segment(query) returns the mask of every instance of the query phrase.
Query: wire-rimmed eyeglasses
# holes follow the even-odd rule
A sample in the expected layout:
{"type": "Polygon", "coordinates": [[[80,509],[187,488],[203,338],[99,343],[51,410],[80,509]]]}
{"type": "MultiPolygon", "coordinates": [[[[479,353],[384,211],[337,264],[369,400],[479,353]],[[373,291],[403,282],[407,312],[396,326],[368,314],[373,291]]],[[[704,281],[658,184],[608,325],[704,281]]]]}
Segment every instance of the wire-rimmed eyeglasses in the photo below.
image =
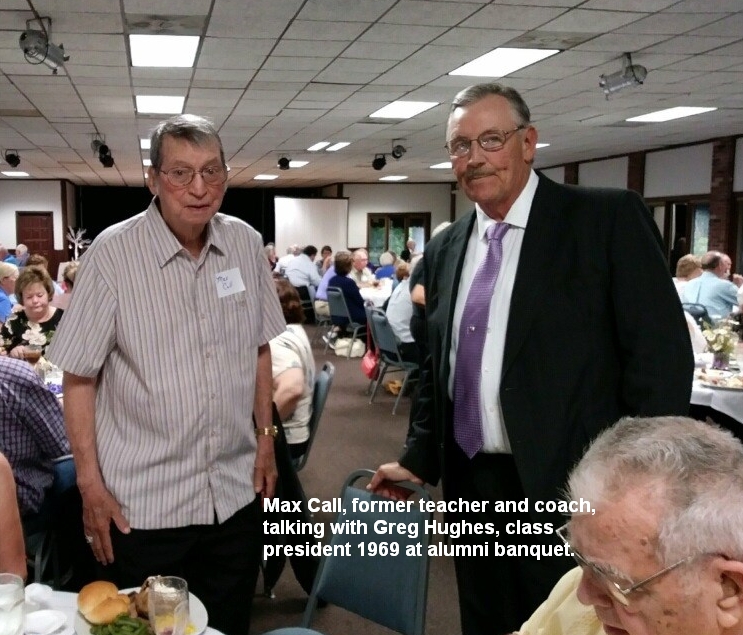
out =
{"type": "Polygon", "coordinates": [[[184,167],[176,167],[169,170],[157,170],[166,177],[170,184],[176,187],[186,187],[192,182],[196,174],[200,174],[205,184],[210,185],[222,185],[227,179],[229,167],[221,166],[209,166],[200,170],[184,167]]]}
{"type": "Polygon", "coordinates": [[[621,604],[626,607],[630,605],[630,595],[656,579],[696,557],[695,555],[688,556],[646,578],[639,582],[622,585],[614,580],[617,576],[585,558],[581,553],[574,548],[567,538],[568,524],[559,528],[556,533],[571,553],[578,565],[583,569],[588,569],[602,582],[609,593],[621,604]]]}
{"type": "Polygon", "coordinates": [[[451,157],[456,158],[461,158],[467,156],[470,151],[472,142],[476,141],[481,148],[487,152],[495,152],[502,149],[510,136],[514,133],[527,127],[527,124],[522,124],[508,131],[498,130],[489,130],[483,133],[476,138],[472,139],[462,138],[456,138],[448,142],[445,146],[451,157]]]}

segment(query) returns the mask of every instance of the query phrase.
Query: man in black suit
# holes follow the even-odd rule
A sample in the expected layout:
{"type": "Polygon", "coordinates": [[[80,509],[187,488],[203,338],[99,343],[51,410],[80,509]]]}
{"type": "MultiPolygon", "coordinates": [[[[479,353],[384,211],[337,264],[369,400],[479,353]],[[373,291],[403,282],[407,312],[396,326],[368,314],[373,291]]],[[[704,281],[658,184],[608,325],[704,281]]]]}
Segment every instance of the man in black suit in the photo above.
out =
{"type": "Polygon", "coordinates": [[[369,488],[397,497],[394,481],[406,479],[435,484],[441,477],[446,501],[488,501],[487,512],[451,509],[446,520],[491,523],[498,534],[478,535],[472,528],[453,544],[488,544],[488,557],[455,556],[463,635],[496,635],[517,630],[573,561],[553,548],[558,542],[554,532],[565,519],[558,511],[540,508],[539,503],[558,500],[568,472],[594,436],[624,415],[684,414],[688,411],[694,361],[684,318],[660,246],[660,237],[649,211],[638,194],[626,190],[592,189],[557,184],[531,170],[538,136],[527,106],[517,91],[494,83],[473,86],[459,93],[452,104],[447,131],[447,146],[459,185],[477,207],[428,243],[423,256],[429,355],[418,399],[411,410],[411,433],[400,461],[380,466],[369,488]],[[459,328],[472,281],[489,248],[484,234],[493,223],[509,223],[502,244],[502,261],[490,302],[477,388],[482,436],[480,450],[470,459],[454,440],[462,415],[453,404],[458,344],[467,333],[459,328]],[[512,543],[538,549],[541,557],[501,556],[499,549],[512,543]],[[495,501],[525,501],[521,509],[504,513],[495,508],[495,501]]]}

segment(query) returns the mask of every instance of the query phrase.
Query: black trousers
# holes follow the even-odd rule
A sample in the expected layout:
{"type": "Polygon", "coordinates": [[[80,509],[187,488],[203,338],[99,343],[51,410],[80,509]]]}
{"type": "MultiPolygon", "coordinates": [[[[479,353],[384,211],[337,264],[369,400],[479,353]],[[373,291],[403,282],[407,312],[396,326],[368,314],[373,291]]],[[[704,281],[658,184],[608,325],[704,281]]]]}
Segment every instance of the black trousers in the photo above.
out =
{"type": "Polygon", "coordinates": [[[107,568],[107,577],[121,588],[140,586],[149,575],[171,575],[183,577],[188,582],[189,590],[203,602],[209,614],[209,625],[228,635],[245,635],[249,632],[252,603],[262,554],[263,533],[260,518],[260,497],[239,511],[223,523],[210,525],[195,525],[173,529],[143,530],[133,529],[129,535],[122,534],[112,525],[111,532],[115,562],[107,568]]]}
{"type": "MultiPolygon", "coordinates": [[[[488,556],[455,557],[455,564],[463,635],[500,635],[519,630],[522,624],[547,597],[556,581],[575,564],[571,557],[536,558],[529,556],[513,557],[497,555],[496,543],[501,547],[508,545],[562,545],[557,535],[509,534],[508,530],[514,531],[516,522],[535,523],[527,512],[504,513],[494,511],[494,501],[523,501],[525,497],[512,455],[498,454],[477,454],[471,461],[453,442],[448,452],[444,493],[447,500],[489,501],[487,513],[447,513],[447,521],[491,522],[499,532],[498,536],[465,534],[452,544],[469,545],[488,544],[488,556]]],[[[535,503],[529,499],[530,507],[535,503]]]]}

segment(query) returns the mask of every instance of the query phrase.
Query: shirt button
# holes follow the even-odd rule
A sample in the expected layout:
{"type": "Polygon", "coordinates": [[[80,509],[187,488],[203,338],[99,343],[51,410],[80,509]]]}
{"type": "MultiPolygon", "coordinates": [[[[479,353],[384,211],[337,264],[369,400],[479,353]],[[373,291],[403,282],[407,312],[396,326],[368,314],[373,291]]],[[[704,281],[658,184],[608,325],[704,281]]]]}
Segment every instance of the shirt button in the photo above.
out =
{"type": "Polygon", "coordinates": [[[206,359],[211,357],[211,353],[207,351],[205,354],[206,359]]]}

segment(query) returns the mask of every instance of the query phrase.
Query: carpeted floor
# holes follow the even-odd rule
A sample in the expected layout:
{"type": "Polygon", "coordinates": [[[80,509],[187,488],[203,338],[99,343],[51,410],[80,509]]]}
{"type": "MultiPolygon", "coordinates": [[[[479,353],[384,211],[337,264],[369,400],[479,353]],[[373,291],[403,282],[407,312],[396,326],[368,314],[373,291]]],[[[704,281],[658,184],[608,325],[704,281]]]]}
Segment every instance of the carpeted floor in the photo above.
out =
{"type": "MultiPolygon", "coordinates": [[[[347,360],[336,356],[330,351],[324,356],[321,342],[315,348],[315,358],[319,369],[327,358],[336,366],[335,377],[308,462],[299,475],[307,496],[327,500],[338,496],[344,479],[355,469],[364,468],[374,469],[381,463],[395,460],[399,455],[407,430],[410,399],[403,396],[396,415],[391,414],[395,397],[381,389],[371,405],[366,390],[368,383],[360,368],[360,359],[347,360]]],[[[277,628],[300,625],[307,597],[287,564],[274,591],[275,597],[271,599],[262,596],[262,579],[258,584],[258,594],[254,601],[251,633],[258,634],[277,628]]],[[[443,558],[431,558],[426,627],[426,635],[454,635],[460,631],[457,594],[452,560],[443,558]]],[[[329,606],[319,610],[312,627],[326,635],[384,635],[392,632],[336,607],[329,606]]],[[[331,514],[317,513],[314,520],[331,521],[331,514]]],[[[432,490],[433,498],[440,499],[440,491],[432,490]]],[[[307,326],[310,338],[314,333],[314,326],[307,326]]],[[[397,372],[389,379],[402,378],[397,372]]]]}

